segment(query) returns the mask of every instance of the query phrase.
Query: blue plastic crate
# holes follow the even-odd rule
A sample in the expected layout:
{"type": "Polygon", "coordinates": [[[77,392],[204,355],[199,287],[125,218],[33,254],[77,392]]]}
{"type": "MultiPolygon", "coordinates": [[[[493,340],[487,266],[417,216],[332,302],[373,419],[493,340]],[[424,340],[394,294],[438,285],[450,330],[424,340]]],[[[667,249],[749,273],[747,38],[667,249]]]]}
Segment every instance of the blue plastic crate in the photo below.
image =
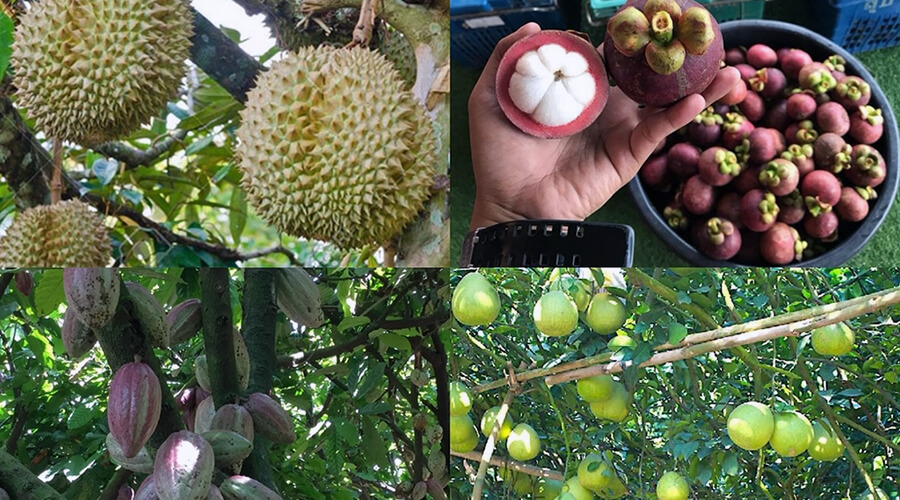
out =
{"type": "MultiPolygon", "coordinates": [[[[536,22],[544,29],[566,29],[562,15],[557,6],[555,0],[530,0],[533,5],[524,7],[520,1],[516,1],[517,8],[502,11],[494,10],[477,14],[451,15],[450,24],[451,57],[453,61],[474,68],[483,67],[493,51],[496,44],[504,37],[512,33],[527,22],[536,22]]],[[[451,14],[453,10],[454,0],[451,4],[451,14]]]]}
{"type": "Polygon", "coordinates": [[[815,6],[820,23],[819,32],[852,53],[889,47],[900,45],[900,0],[830,0],[826,3],[819,0],[809,0],[810,7],[815,6]]]}

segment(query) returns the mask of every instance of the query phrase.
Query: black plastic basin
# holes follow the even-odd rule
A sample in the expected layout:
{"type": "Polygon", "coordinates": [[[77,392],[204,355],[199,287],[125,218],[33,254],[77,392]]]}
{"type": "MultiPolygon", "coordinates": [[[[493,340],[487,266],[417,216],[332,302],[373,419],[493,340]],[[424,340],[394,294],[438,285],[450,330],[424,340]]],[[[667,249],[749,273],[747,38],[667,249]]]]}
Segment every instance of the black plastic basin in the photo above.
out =
{"type": "MultiPolygon", "coordinates": [[[[802,27],[782,22],[762,20],[741,20],[720,24],[726,49],[741,46],[748,47],[757,43],[764,43],[776,49],[787,47],[805,50],[817,61],[822,61],[830,55],[837,54],[847,60],[847,74],[859,76],[869,83],[872,89],[871,106],[882,109],[885,121],[883,137],[873,145],[884,157],[887,169],[885,181],[876,188],[879,197],[870,206],[869,216],[860,223],[841,223],[838,230],[839,240],[827,247],[827,251],[793,265],[816,267],[835,267],[843,264],[857,253],[870,240],[884,220],[892,205],[898,189],[900,161],[900,140],[895,116],[886,97],[875,79],[855,57],[831,41],[802,27]]],[[[656,233],[680,256],[693,265],[702,267],[756,265],[767,265],[763,262],[755,263],[743,263],[710,259],[700,252],[689,240],[689,235],[676,232],[668,226],[660,213],[667,199],[671,201],[671,193],[661,197],[645,190],[636,176],[630,183],[629,188],[638,208],[656,233]]]]}

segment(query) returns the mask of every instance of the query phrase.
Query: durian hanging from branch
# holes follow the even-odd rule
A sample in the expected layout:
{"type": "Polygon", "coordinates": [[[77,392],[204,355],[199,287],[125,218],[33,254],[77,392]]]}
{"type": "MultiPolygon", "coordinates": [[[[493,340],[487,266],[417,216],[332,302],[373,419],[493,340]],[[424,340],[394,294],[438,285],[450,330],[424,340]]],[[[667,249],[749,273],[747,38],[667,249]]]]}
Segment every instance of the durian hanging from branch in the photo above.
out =
{"type": "Polygon", "coordinates": [[[126,136],[156,115],[175,96],[184,75],[191,44],[192,16],[187,0],[43,0],[32,5],[21,19],[15,34],[12,59],[19,102],[38,129],[48,136],[85,145],[92,145],[126,136]]]}

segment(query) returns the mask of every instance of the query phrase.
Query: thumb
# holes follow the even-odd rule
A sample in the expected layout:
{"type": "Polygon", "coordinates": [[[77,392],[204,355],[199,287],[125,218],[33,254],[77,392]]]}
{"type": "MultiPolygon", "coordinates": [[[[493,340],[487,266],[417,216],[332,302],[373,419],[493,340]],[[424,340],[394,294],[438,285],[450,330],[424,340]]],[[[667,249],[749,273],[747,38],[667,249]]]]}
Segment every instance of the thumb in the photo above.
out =
{"type": "MultiPolygon", "coordinates": [[[[513,44],[519,40],[537,32],[541,31],[540,27],[537,23],[531,22],[522,26],[516,31],[500,40],[495,47],[482,72],[472,94],[472,98],[495,100],[495,85],[496,75],[500,61],[504,55],[513,44]]],[[[485,104],[481,102],[477,104],[485,104]]]]}

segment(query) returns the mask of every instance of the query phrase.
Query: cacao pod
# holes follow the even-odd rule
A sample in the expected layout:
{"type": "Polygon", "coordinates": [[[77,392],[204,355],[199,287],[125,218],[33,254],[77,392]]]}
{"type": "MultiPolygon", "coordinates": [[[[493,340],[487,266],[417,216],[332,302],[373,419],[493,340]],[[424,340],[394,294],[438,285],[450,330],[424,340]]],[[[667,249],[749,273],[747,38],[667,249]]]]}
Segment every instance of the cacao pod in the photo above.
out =
{"type": "Polygon", "coordinates": [[[425,483],[426,483],[427,490],[434,500],[446,500],[447,498],[446,494],[443,487],[433,478],[429,478],[425,483]]]}
{"type": "Polygon", "coordinates": [[[212,396],[207,398],[200,402],[195,410],[194,432],[199,434],[209,430],[214,416],[216,412],[212,396]]]}
{"type": "Polygon", "coordinates": [[[197,356],[194,363],[194,370],[196,379],[199,386],[208,392],[212,392],[206,354],[197,356]]]}
{"type": "Polygon", "coordinates": [[[239,475],[234,475],[223,481],[219,487],[225,500],[282,500],[281,496],[258,481],[248,477],[239,475]]]}
{"type": "Polygon", "coordinates": [[[233,330],[233,344],[236,368],[239,384],[239,390],[242,392],[246,390],[249,385],[250,363],[249,353],[242,335],[235,326],[233,330]]]}
{"type": "Polygon", "coordinates": [[[133,282],[125,282],[130,300],[134,307],[134,313],[142,328],[148,336],[152,346],[160,348],[166,348],[169,344],[169,335],[165,312],[159,302],[151,293],[151,292],[141,285],[133,282]]]}
{"type": "Polygon", "coordinates": [[[159,420],[161,409],[161,387],[158,379],[149,365],[136,361],[121,366],[115,374],[111,383],[108,404],[108,422],[111,434],[121,448],[123,456],[127,458],[135,457],[147,442],[154,431],[159,420]]]}
{"type": "Polygon", "coordinates": [[[120,279],[118,270],[107,268],[64,268],[63,285],[68,307],[72,308],[80,321],[88,327],[94,330],[98,330],[102,327],[114,316],[120,294],[120,279]]]}
{"type": "Polygon", "coordinates": [[[209,492],[205,500],[224,500],[221,492],[217,486],[211,485],[209,492]]]}
{"type": "Polygon", "coordinates": [[[33,278],[30,272],[25,270],[16,273],[14,277],[16,289],[24,296],[30,296],[33,290],[34,284],[33,278]]]}
{"type": "Polygon", "coordinates": [[[241,435],[235,432],[224,430],[211,430],[201,434],[203,438],[209,442],[214,452],[215,462],[215,466],[222,469],[229,466],[240,463],[252,453],[253,447],[253,443],[241,435]]]}
{"type": "Polygon", "coordinates": [[[10,500],[10,498],[7,492],[2,488],[0,488],[0,500],[10,500]]]}
{"type": "Polygon", "coordinates": [[[158,500],[153,475],[151,474],[142,482],[137,491],[133,500],[158,500]]]}
{"type": "Polygon", "coordinates": [[[287,317],[299,324],[312,328],[321,326],[325,320],[321,306],[321,296],[317,286],[311,277],[303,268],[282,268],[275,271],[275,285],[277,304],[287,317]]]}
{"type": "Polygon", "coordinates": [[[294,424],[289,414],[283,409],[279,403],[264,393],[253,393],[243,405],[249,412],[253,419],[255,432],[275,443],[284,444],[293,443],[296,439],[294,424]]]}
{"type": "Polygon", "coordinates": [[[200,299],[192,298],[184,301],[178,304],[171,309],[166,316],[166,320],[169,330],[169,345],[175,345],[187,341],[199,332],[202,327],[201,304],[200,299]]]}
{"type": "Polygon", "coordinates": [[[174,397],[175,399],[177,408],[181,411],[192,409],[196,407],[195,395],[197,390],[196,386],[188,386],[190,387],[185,387],[177,392],[174,397]]]}
{"type": "Polygon", "coordinates": [[[210,489],[214,470],[214,455],[211,445],[198,434],[188,431],[179,431],[170,435],[158,450],[155,461],[153,475],[157,494],[161,500],[202,500],[206,498],[210,489]]]}
{"type": "Polygon", "coordinates": [[[73,309],[70,306],[66,311],[61,331],[62,338],[67,354],[71,360],[75,360],[80,358],[90,351],[97,342],[96,336],[92,330],[79,321],[73,309]]]}
{"type": "Polygon", "coordinates": [[[133,500],[135,493],[133,489],[129,486],[127,484],[123,484],[119,489],[117,495],[117,500],[133,500]]]}
{"type": "Polygon", "coordinates": [[[106,443],[111,462],[125,469],[142,474],[151,474],[153,470],[153,459],[150,455],[145,447],[142,447],[136,456],[129,458],[125,457],[120,446],[112,436],[112,434],[107,434],[106,443]]]}
{"type": "Polygon", "coordinates": [[[247,409],[239,405],[233,404],[226,404],[219,408],[216,412],[212,420],[210,430],[224,430],[236,432],[241,435],[252,443],[254,438],[254,429],[252,417],[247,409]]]}

